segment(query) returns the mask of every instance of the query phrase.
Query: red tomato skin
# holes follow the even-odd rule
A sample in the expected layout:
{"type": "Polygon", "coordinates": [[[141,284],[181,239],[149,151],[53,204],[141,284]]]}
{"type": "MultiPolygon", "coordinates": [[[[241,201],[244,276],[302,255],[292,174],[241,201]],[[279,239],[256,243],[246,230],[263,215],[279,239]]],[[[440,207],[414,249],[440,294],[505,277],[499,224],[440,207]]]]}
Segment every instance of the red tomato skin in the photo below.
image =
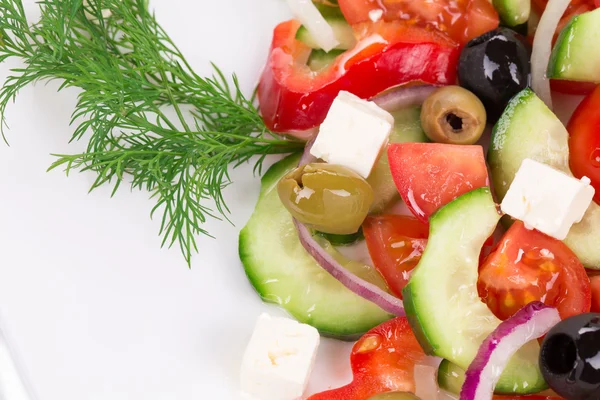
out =
{"type": "Polygon", "coordinates": [[[585,269],[577,257],[563,242],[548,236],[536,230],[527,230],[521,221],[515,221],[492,252],[480,267],[479,272],[478,287],[479,295],[497,317],[503,320],[509,317],[529,302],[537,300],[557,308],[562,319],[590,311],[591,297],[590,282],[585,269]],[[545,250],[547,256],[542,256],[545,250]]]}
{"type": "Polygon", "coordinates": [[[342,64],[345,55],[339,56],[335,63],[327,69],[316,74],[298,61],[306,57],[310,50],[294,37],[300,25],[297,21],[291,20],[280,24],[275,28],[271,51],[258,86],[258,96],[261,114],[267,127],[274,132],[290,132],[310,129],[322,123],[333,101],[339,92],[343,90],[348,91],[362,98],[369,98],[388,88],[413,81],[418,81],[438,85],[455,84],[459,50],[458,45],[438,33],[391,23],[370,24],[372,33],[379,33],[388,43],[374,43],[342,64]],[[390,24],[399,29],[390,29],[390,24]]]}
{"type": "Polygon", "coordinates": [[[600,313],[600,275],[597,275],[590,278],[591,292],[591,312],[600,313]]]}
{"type": "Polygon", "coordinates": [[[581,95],[586,95],[590,93],[598,86],[594,83],[586,82],[581,82],[564,80],[560,80],[552,79],[550,82],[552,90],[558,92],[566,94],[581,95]]]}
{"type": "Polygon", "coordinates": [[[489,0],[459,0],[455,1],[441,0],[427,2],[412,0],[408,1],[388,0],[339,0],[338,4],[347,21],[352,25],[358,23],[370,21],[370,12],[374,10],[384,10],[383,19],[388,21],[397,20],[407,20],[411,23],[436,29],[446,33],[455,40],[463,44],[474,38],[498,27],[499,23],[499,16],[489,0]]]}
{"type": "Polygon", "coordinates": [[[569,134],[570,166],[573,174],[578,178],[585,176],[591,179],[591,185],[595,188],[596,192],[594,198],[597,203],[600,202],[600,86],[599,86],[582,101],[573,114],[567,126],[569,134]]]}
{"type": "Polygon", "coordinates": [[[388,156],[393,179],[402,198],[415,217],[424,223],[428,223],[429,217],[440,208],[456,198],[472,190],[489,185],[488,173],[482,146],[473,146],[432,143],[402,143],[388,145],[388,156]]]}
{"type": "Polygon", "coordinates": [[[379,215],[366,217],[362,227],[369,253],[374,265],[386,282],[392,293],[402,299],[402,290],[408,282],[410,273],[415,267],[425,248],[429,231],[428,226],[415,218],[409,216],[395,215],[379,215]]]}
{"type": "Polygon", "coordinates": [[[365,400],[379,393],[391,391],[415,392],[414,365],[425,359],[425,355],[413,333],[406,317],[398,317],[384,323],[366,333],[353,347],[350,358],[353,375],[353,382],[343,387],[311,395],[307,400],[365,400]]]}

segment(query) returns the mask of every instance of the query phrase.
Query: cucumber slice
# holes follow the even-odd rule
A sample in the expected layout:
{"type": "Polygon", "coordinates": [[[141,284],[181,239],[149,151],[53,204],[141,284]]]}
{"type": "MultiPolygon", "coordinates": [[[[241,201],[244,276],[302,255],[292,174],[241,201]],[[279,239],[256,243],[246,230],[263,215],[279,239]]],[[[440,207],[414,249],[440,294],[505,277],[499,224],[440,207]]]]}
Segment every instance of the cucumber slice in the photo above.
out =
{"type": "MultiPolygon", "coordinates": [[[[549,165],[572,176],[568,163],[569,157],[568,132],[562,123],[530,89],[525,89],[512,99],[493,130],[491,143],[488,154],[488,158],[493,184],[499,200],[503,199],[518,169],[525,158],[529,158],[549,165]]],[[[564,241],[578,257],[587,269],[600,269],[600,207],[594,201],[588,209],[582,221],[571,228],[567,237],[564,241]]]]}
{"type": "MultiPolygon", "coordinates": [[[[417,338],[426,352],[446,359],[466,370],[475,356],[481,343],[501,322],[478,297],[477,286],[479,254],[484,243],[493,233],[500,218],[489,187],[474,190],[456,199],[442,208],[431,217],[429,239],[422,257],[403,292],[404,303],[408,318],[417,338]]],[[[512,359],[500,378],[497,389],[503,392],[524,394],[537,392],[547,387],[538,366],[539,346],[535,340],[523,347],[512,359]]]]}
{"type": "Polygon", "coordinates": [[[531,10],[531,0],[493,0],[493,4],[497,11],[503,23],[509,27],[516,27],[526,22],[529,18],[531,10]]]}
{"type": "Polygon", "coordinates": [[[578,81],[600,82],[600,51],[595,50],[600,42],[600,9],[574,16],[560,34],[553,50],[547,71],[548,78],[573,80],[578,81]]]}
{"type": "Polygon", "coordinates": [[[444,359],[439,365],[437,377],[438,385],[441,389],[454,394],[460,394],[461,389],[463,384],[465,380],[465,371],[449,361],[444,359]]]}
{"type": "MultiPolygon", "coordinates": [[[[370,213],[377,213],[381,212],[391,203],[399,198],[398,190],[393,180],[388,161],[387,151],[384,150],[368,178],[367,181],[373,189],[375,197],[370,213]]],[[[389,138],[390,143],[426,142],[429,141],[421,126],[420,114],[421,112],[421,107],[412,107],[390,113],[394,116],[394,126],[389,138]]]]}
{"type": "Polygon", "coordinates": [[[307,64],[310,69],[314,71],[319,71],[329,66],[335,61],[336,57],[342,54],[345,50],[332,50],[329,52],[319,49],[312,50],[308,59],[307,64]]]}
{"type": "MultiPolygon", "coordinates": [[[[321,268],[302,246],[298,238],[291,216],[279,200],[276,187],[280,178],[297,165],[300,156],[292,155],[272,166],[262,179],[260,196],[254,212],[246,226],[242,229],[239,239],[239,248],[240,258],[250,281],[264,301],[279,304],[301,322],[312,325],[325,335],[348,339],[356,337],[392,317],[373,303],[354,294],[321,268]]],[[[324,239],[318,238],[322,246],[351,271],[374,284],[386,289],[384,281],[374,268],[360,263],[346,260],[324,239]]]]}
{"type": "MultiPolygon", "coordinates": [[[[347,50],[353,48],[357,42],[351,26],[346,21],[339,7],[329,6],[321,4],[316,4],[317,7],[325,19],[332,28],[335,36],[339,43],[336,49],[341,50],[347,50]]],[[[296,33],[296,38],[304,43],[311,48],[316,49],[320,48],[310,32],[303,26],[301,26],[296,33]]]]}

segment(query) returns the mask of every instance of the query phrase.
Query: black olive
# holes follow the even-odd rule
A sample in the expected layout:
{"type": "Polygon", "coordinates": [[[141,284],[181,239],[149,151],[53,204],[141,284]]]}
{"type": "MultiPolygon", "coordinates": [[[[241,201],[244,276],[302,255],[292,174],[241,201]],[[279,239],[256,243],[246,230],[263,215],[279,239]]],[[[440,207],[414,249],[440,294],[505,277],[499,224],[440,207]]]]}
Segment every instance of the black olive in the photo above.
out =
{"type": "Polygon", "coordinates": [[[458,70],[459,84],[477,95],[486,108],[488,120],[493,123],[499,118],[511,98],[529,85],[530,77],[530,48],[523,37],[508,28],[498,28],[472,40],[464,47],[461,53],[458,70]]]}
{"type": "Polygon", "coordinates": [[[559,323],[547,334],[542,343],[540,355],[540,368],[549,386],[557,393],[568,400],[600,400],[600,314],[594,313],[586,313],[565,319],[559,323]]]}

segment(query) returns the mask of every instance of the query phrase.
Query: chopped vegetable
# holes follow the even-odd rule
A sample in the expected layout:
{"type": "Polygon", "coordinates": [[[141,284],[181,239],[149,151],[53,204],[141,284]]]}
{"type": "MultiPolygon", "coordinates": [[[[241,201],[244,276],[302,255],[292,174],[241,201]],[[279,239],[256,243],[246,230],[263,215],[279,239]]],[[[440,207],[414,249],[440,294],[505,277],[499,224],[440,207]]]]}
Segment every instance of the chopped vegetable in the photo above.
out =
{"type": "Polygon", "coordinates": [[[563,243],[535,230],[526,229],[522,222],[516,220],[498,244],[494,252],[489,255],[479,269],[478,288],[479,295],[497,317],[503,320],[508,319],[524,306],[533,301],[540,301],[557,309],[562,319],[590,311],[590,284],[584,267],[572,251],[563,243]]]}
{"type": "Polygon", "coordinates": [[[529,18],[531,10],[531,0],[493,0],[493,4],[499,14],[501,20],[508,26],[513,28],[527,22],[529,18]]]}
{"type": "Polygon", "coordinates": [[[488,0],[438,0],[434,2],[425,0],[415,1],[380,0],[376,1],[364,0],[338,0],[339,5],[348,22],[354,24],[371,21],[372,11],[383,11],[383,20],[406,20],[413,24],[425,26],[431,29],[439,30],[446,33],[455,40],[464,43],[473,38],[498,27],[499,20],[497,12],[488,0]]]}
{"type": "Polygon", "coordinates": [[[393,177],[401,197],[415,216],[426,224],[430,216],[441,207],[463,194],[477,188],[483,187],[489,184],[482,146],[465,146],[445,144],[422,143],[389,144],[388,151],[388,156],[393,177]]]}
{"type": "Polygon", "coordinates": [[[307,253],[311,255],[320,266],[351,291],[361,297],[374,303],[388,313],[398,316],[403,316],[405,313],[403,304],[401,300],[395,297],[380,287],[361,278],[340,263],[338,259],[324,248],[312,235],[306,226],[294,220],[300,241],[307,253]]]}
{"type": "Polygon", "coordinates": [[[600,202],[600,133],[600,91],[600,86],[598,86],[594,92],[586,97],[580,104],[572,116],[567,127],[569,134],[569,148],[571,156],[569,159],[569,163],[571,170],[576,177],[580,178],[586,176],[591,180],[591,184],[596,190],[594,199],[597,203],[600,202]]]}
{"type": "MultiPolygon", "coordinates": [[[[476,288],[478,273],[478,257],[484,243],[495,229],[500,217],[489,188],[479,188],[462,195],[439,210],[431,218],[428,242],[421,259],[403,293],[406,313],[417,338],[427,353],[444,358],[464,369],[468,367],[476,356],[479,346],[489,334],[501,323],[480,300],[476,288]]],[[[538,367],[539,346],[534,341],[525,346],[512,358],[509,366],[504,371],[498,385],[498,390],[504,393],[535,393],[545,388],[545,384],[538,367]]]]}
{"type": "Polygon", "coordinates": [[[574,16],[560,34],[555,45],[548,65],[547,74],[548,78],[600,83],[600,52],[592,51],[588,51],[592,48],[597,45],[597,39],[600,35],[600,8],[580,15],[574,16]]]}
{"type": "Polygon", "coordinates": [[[586,313],[569,318],[557,324],[545,337],[541,348],[540,363],[545,379],[554,391],[568,400],[590,400],[600,398],[600,375],[598,367],[598,355],[600,351],[600,314],[586,313]]]}
{"type": "Polygon", "coordinates": [[[425,100],[421,112],[421,120],[424,131],[431,140],[438,143],[461,144],[475,144],[480,138],[486,126],[486,111],[480,100],[472,93],[465,89],[458,86],[447,86],[437,90],[425,100]]]}
{"type": "Polygon", "coordinates": [[[494,388],[502,373],[508,365],[509,361],[517,352],[525,344],[542,336],[560,321],[558,311],[539,302],[531,302],[507,320],[501,323],[483,342],[475,358],[466,371],[466,378],[460,394],[460,400],[492,400],[494,388]]]}
{"type": "Polygon", "coordinates": [[[529,57],[530,53],[529,46],[525,43],[523,38],[515,32],[506,28],[500,28],[484,34],[472,40],[463,48],[460,58],[458,73],[459,84],[477,95],[484,105],[487,112],[487,119],[491,122],[495,122],[499,117],[512,97],[529,85],[530,65],[529,57]]]}
{"type": "Polygon", "coordinates": [[[363,229],[370,256],[375,267],[385,280],[392,293],[402,299],[402,290],[408,282],[411,272],[418,263],[425,248],[429,231],[428,226],[415,218],[407,216],[393,215],[368,216],[363,223],[363,229]]]}
{"type": "Polygon", "coordinates": [[[456,67],[459,50],[455,43],[440,33],[427,31],[399,22],[382,22],[365,26],[362,30],[361,39],[354,48],[341,55],[327,68],[315,73],[303,64],[310,54],[310,48],[295,38],[299,25],[298,21],[286,21],[275,28],[270,55],[258,86],[261,113],[268,128],[278,132],[312,129],[323,121],[331,104],[340,91],[346,90],[362,98],[369,98],[390,87],[416,80],[434,84],[447,84],[455,81],[456,67]]]}
{"type": "MultiPolygon", "coordinates": [[[[300,156],[293,155],[273,165],[262,178],[260,195],[254,211],[246,226],[241,230],[239,238],[239,251],[242,264],[250,282],[264,301],[279,304],[295,318],[301,322],[310,324],[326,335],[346,339],[353,339],[388,319],[392,316],[373,303],[351,292],[336,279],[324,271],[314,258],[305,251],[299,239],[291,216],[279,199],[277,192],[277,184],[282,177],[295,168],[300,156]]],[[[314,239],[332,255],[348,272],[384,290],[386,286],[384,281],[375,269],[363,263],[347,259],[338,252],[324,239],[318,236],[314,239]]]]}
{"type": "Polygon", "coordinates": [[[316,230],[327,233],[336,234],[352,234],[358,231],[371,206],[373,199],[373,192],[370,186],[361,176],[347,168],[337,165],[322,163],[312,163],[297,168],[282,178],[277,185],[277,189],[280,200],[294,218],[316,230]]]}
{"type": "MultiPolygon", "coordinates": [[[[503,199],[516,174],[523,161],[527,158],[543,163],[569,174],[569,158],[568,132],[561,122],[531,90],[526,89],[512,99],[505,112],[495,127],[488,156],[494,187],[499,200],[503,199]]],[[[565,242],[577,256],[586,268],[596,269],[600,268],[600,253],[597,246],[600,240],[600,206],[592,202],[582,221],[571,228],[565,242]]]]}
{"type": "Polygon", "coordinates": [[[310,396],[307,400],[364,400],[380,393],[395,391],[415,392],[414,365],[425,358],[425,354],[416,339],[406,318],[400,317],[388,321],[366,333],[353,347],[350,359],[353,375],[353,379],[351,383],[343,387],[327,391],[310,396]]]}

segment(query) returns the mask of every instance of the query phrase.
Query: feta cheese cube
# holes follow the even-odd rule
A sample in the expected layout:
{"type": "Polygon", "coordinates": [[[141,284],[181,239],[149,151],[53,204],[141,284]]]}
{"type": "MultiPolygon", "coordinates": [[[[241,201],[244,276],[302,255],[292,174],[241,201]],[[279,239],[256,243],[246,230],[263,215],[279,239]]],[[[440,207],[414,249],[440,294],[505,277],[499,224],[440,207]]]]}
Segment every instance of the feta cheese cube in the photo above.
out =
{"type": "Polygon", "coordinates": [[[262,314],[258,319],[252,336],[244,354],[241,369],[241,387],[243,392],[258,400],[291,400],[300,399],[306,388],[310,373],[313,367],[320,338],[318,331],[313,327],[285,318],[272,317],[267,314],[262,314]]]}
{"type": "Polygon", "coordinates": [[[536,229],[559,240],[565,239],[572,225],[581,221],[593,198],[595,191],[586,176],[579,180],[549,166],[530,159],[524,159],[501,205],[502,211],[516,219],[522,220],[528,229],[536,229]]]}
{"type": "Polygon", "coordinates": [[[382,149],[387,143],[394,121],[393,116],[372,102],[364,100],[348,92],[341,91],[334,101],[324,121],[320,127],[320,131],[310,151],[312,155],[327,162],[344,166],[353,170],[365,178],[368,177],[382,149]]]}

